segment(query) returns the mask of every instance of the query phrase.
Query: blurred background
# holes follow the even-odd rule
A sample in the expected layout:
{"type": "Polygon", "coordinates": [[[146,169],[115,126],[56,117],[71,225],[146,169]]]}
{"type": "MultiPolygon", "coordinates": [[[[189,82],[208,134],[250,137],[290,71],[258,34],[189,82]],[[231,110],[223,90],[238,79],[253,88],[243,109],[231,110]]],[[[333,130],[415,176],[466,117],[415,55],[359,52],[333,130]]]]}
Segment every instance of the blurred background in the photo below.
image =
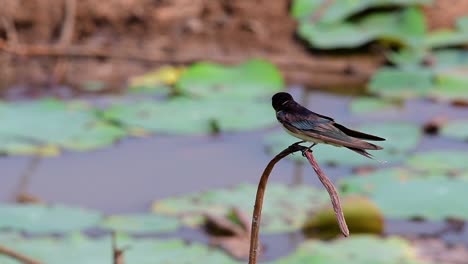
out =
{"type": "Polygon", "coordinates": [[[319,145],[313,148],[316,159],[339,190],[352,237],[341,238],[328,195],[305,158],[296,152],[276,165],[267,188],[261,225],[262,263],[468,263],[468,231],[465,227],[468,211],[468,0],[371,0],[361,1],[339,0],[216,1],[210,0],[111,0],[107,1],[69,0],[0,0],[0,263],[115,263],[114,253],[122,249],[123,263],[245,263],[249,245],[249,226],[258,182],[265,166],[279,152],[296,141],[278,126],[270,97],[278,91],[288,91],[303,105],[344,125],[386,138],[384,150],[372,152],[376,159],[368,159],[346,149],[319,145]],[[30,257],[29,262],[17,256],[30,257]]]}

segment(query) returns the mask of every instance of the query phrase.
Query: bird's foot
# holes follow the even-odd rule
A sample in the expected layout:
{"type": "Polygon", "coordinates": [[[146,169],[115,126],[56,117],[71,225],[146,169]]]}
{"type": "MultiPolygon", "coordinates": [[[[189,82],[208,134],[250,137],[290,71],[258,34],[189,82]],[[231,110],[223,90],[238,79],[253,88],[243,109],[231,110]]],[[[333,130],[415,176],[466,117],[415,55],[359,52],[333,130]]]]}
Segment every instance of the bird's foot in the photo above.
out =
{"type": "Polygon", "coordinates": [[[304,157],[306,157],[306,151],[311,151],[312,148],[316,145],[317,145],[317,143],[313,143],[311,146],[305,149],[301,150],[303,158],[304,157]]]}

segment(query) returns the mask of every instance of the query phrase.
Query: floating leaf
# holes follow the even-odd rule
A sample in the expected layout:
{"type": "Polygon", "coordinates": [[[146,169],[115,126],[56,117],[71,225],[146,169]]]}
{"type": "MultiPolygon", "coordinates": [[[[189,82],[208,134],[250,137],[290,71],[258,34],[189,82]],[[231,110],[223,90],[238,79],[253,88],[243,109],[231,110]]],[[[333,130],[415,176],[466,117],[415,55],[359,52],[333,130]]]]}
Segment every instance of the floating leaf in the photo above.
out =
{"type": "MultiPolygon", "coordinates": [[[[77,234],[60,239],[46,238],[37,238],[25,239],[18,237],[7,236],[5,237],[0,236],[0,243],[6,245],[16,251],[26,255],[42,263],[53,264],[77,264],[112,263],[112,246],[110,237],[106,237],[95,239],[90,239],[82,235],[77,234]]],[[[194,243],[186,244],[184,241],[175,239],[166,240],[154,239],[142,239],[120,238],[119,235],[117,240],[118,244],[128,248],[124,253],[125,264],[163,263],[168,264],[177,264],[181,263],[188,264],[208,263],[219,264],[231,264],[238,263],[220,251],[198,243],[194,243]]],[[[5,264],[20,264],[16,261],[0,254],[0,263],[5,264]]]]}
{"type": "Polygon", "coordinates": [[[434,151],[424,152],[417,153],[408,160],[408,164],[412,167],[421,170],[437,172],[460,171],[468,169],[468,152],[464,151],[450,150],[442,150],[438,151],[434,151]]]}
{"type": "Polygon", "coordinates": [[[432,32],[427,36],[426,44],[428,47],[433,48],[439,48],[443,47],[452,46],[462,45],[468,43],[468,32],[458,32],[451,30],[440,30],[432,32]]]}
{"type": "MultiPolygon", "coordinates": [[[[403,161],[407,152],[416,147],[421,137],[421,133],[419,127],[410,123],[396,122],[388,122],[388,123],[361,125],[355,129],[385,138],[387,140],[375,143],[385,148],[382,150],[370,152],[377,160],[391,162],[396,162],[403,161]]],[[[319,163],[337,164],[342,165],[349,166],[380,165],[376,160],[366,158],[352,151],[345,148],[337,148],[333,146],[322,144],[313,147],[314,155],[319,163]]],[[[265,142],[270,153],[278,153],[293,143],[299,140],[284,132],[270,133],[266,138],[265,142]]],[[[308,161],[299,154],[297,155],[288,155],[288,157],[304,162],[308,161]]]]}
{"type": "Polygon", "coordinates": [[[362,18],[357,22],[353,23],[349,22],[325,23],[312,23],[306,20],[299,23],[298,34],[303,38],[309,42],[312,47],[324,49],[349,48],[358,47],[375,40],[384,40],[404,46],[416,47],[422,44],[426,28],[424,16],[420,10],[415,8],[409,8],[402,11],[371,14],[362,18]]]}
{"type": "Polygon", "coordinates": [[[405,98],[413,96],[418,96],[427,95],[433,87],[432,78],[432,74],[430,70],[422,69],[407,70],[403,71],[398,69],[388,68],[381,68],[373,75],[369,85],[369,91],[375,93],[385,96],[396,98],[405,98]]]}
{"type": "Polygon", "coordinates": [[[140,76],[133,77],[130,81],[129,88],[128,88],[130,92],[161,93],[167,94],[170,90],[169,86],[174,85],[179,79],[181,75],[185,69],[185,67],[164,66],[144,74],[140,76]]]}
{"type": "Polygon", "coordinates": [[[265,127],[276,122],[273,111],[269,103],[243,100],[225,100],[221,99],[205,100],[195,100],[184,98],[175,98],[166,102],[148,101],[143,101],[138,103],[116,104],[104,113],[104,117],[110,120],[117,121],[130,128],[142,128],[148,131],[175,134],[196,134],[209,133],[213,132],[213,122],[222,131],[234,131],[251,130],[265,127]]]}
{"type": "MultiPolygon", "coordinates": [[[[244,184],[232,189],[224,190],[216,190],[174,198],[170,198],[158,201],[153,204],[153,211],[164,215],[180,217],[184,223],[191,225],[200,225],[203,221],[203,215],[206,213],[221,217],[227,214],[232,207],[238,208],[245,213],[250,215],[251,214],[257,186],[244,184]]],[[[329,201],[327,193],[323,191],[307,186],[287,187],[282,184],[269,184],[265,197],[262,215],[262,232],[269,233],[275,233],[292,231],[300,228],[305,220],[307,212],[318,208],[329,201]]]]}
{"type": "Polygon", "coordinates": [[[350,107],[352,112],[357,114],[364,113],[375,113],[379,111],[395,108],[396,105],[398,105],[396,102],[385,99],[368,97],[358,97],[352,101],[350,107]]]}
{"type": "Polygon", "coordinates": [[[276,92],[280,91],[284,85],[281,74],[277,68],[269,62],[262,60],[250,60],[248,62],[234,66],[225,66],[209,63],[198,63],[191,66],[181,75],[176,85],[179,91],[183,94],[198,98],[254,99],[256,98],[270,96],[276,92]]]}
{"type": "Polygon", "coordinates": [[[388,60],[393,64],[397,65],[400,69],[416,70],[420,69],[422,63],[424,59],[427,55],[427,49],[419,47],[404,47],[396,51],[388,51],[387,56],[388,60]]]}
{"type": "Polygon", "coordinates": [[[11,103],[5,103],[0,105],[0,118],[2,122],[0,129],[0,150],[10,154],[56,154],[58,148],[62,147],[75,150],[88,150],[97,148],[112,144],[116,140],[126,135],[120,128],[101,122],[91,108],[85,104],[75,102],[67,103],[49,99],[31,102],[11,103]]]}
{"type": "Polygon", "coordinates": [[[68,207],[60,205],[53,206],[37,205],[18,205],[0,204],[0,229],[8,229],[28,232],[33,233],[56,233],[82,230],[93,226],[99,222],[101,218],[101,214],[95,211],[78,208],[68,207]]]}
{"type": "Polygon", "coordinates": [[[466,190],[468,183],[465,179],[451,179],[446,176],[433,174],[429,176],[425,174],[418,174],[409,170],[395,169],[388,169],[384,170],[380,170],[365,176],[354,176],[345,178],[340,182],[345,193],[356,193],[368,195],[377,205],[386,217],[401,219],[419,217],[431,220],[442,220],[448,218],[453,218],[468,219],[468,205],[463,201],[467,199],[466,190]]]}
{"type": "Polygon", "coordinates": [[[426,44],[429,47],[434,48],[438,48],[450,46],[454,46],[463,45],[468,43],[468,28],[467,24],[468,18],[466,17],[461,17],[457,22],[457,29],[455,30],[447,29],[443,29],[431,32],[427,37],[426,44]]]}
{"type": "Polygon", "coordinates": [[[142,234],[142,233],[167,232],[174,231],[178,229],[180,225],[179,221],[175,218],[153,214],[133,214],[129,215],[114,215],[106,217],[104,221],[101,224],[102,227],[116,231],[120,231],[124,232],[142,234]]]}
{"type": "Polygon", "coordinates": [[[461,67],[466,69],[468,66],[468,51],[456,49],[443,49],[439,50],[435,50],[431,55],[434,57],[435,65],[432,67],[439,71],[444,69],[444,71],[453,69],[461,67]]]}
{"type": "MultiPolygon", "coordinates": [[[[367,198],[358,196],[349,196],[342,198],[342,206],[344,215],[351,234],[370,233],[381,234],[384,230],[384,226],[383,215],[374,203],[367,198]]],[[[311,215],[304,225],[303,230],[307,237],[318,237],[328,239],[341,234],[340,229],[336,220],[336,215],[330,204],[311,215]]]]}
{"type": "Polygon", "coordinates": [[[373,236],[352,236],[345,239],[338,239],[331,242],[324,242],[316,240],[307,241],[300,245],[298,249],[291,255],[274,262],[276,264],[304,264],[302,263],[319,264],[323,263],[332,264],[361,264],[365,263],[374,264],[390,264],[394,263],[415,264],[425,263],[417,259],[416,252],[409,243],[402,239],[394,237],[385,239],[373,236]]]}
{"type": "Polygon", "coordinates": [[[429,93],[438,98],[452,99],[463,100],[468,101],[468,78],[466,75],[468,72],[468,67],[463,71],[455,73],[451,72],[452,73],[440,73],[436,75],[435,85],[434,89],[429,93]]]}
{"type": "Polygon", "coordinates": [[[291,12],[294,17],[300,19],[306,19],[314,16],[318,12],[320,12],[320,22],[331,23],[341,21],[355,14],[371,8],[375,8],[382,7],[399,5],[406,6],[417,4],[427,4],[431,2],[431,0],[371,0],[349,1],[335,1],[327,4],[326,8],[322,10],[324,4],[327,0],[294,0],[292,6],[291,12]]]}
{"type": "Polygon", "coordinates": [[[441,134],[448,137],[455,138],[461,140],[468,141],[468,119],[464,119],[466,120],[459,120],[451,121],[444,125],[441,130],[441,134]]]}

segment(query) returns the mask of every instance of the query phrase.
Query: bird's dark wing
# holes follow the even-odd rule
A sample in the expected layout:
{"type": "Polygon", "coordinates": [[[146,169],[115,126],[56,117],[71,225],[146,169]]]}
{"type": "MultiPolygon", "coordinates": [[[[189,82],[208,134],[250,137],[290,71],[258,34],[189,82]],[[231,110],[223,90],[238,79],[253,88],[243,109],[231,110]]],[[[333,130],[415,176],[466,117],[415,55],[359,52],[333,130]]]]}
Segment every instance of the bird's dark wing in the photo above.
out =
{"type": "Polygon", "coordinates": [[[379,141],[385,141],[385,139],[380,137],[368,134],[358,131],[347,128],[342,125],[336,123],[332,124],[337,128],[339,129],[346,134],[352,137],[368,140],[379,141]]]}
{"type": "Polygon", "coordinates": [[[296,134],[301,134],[311,138],[314,138],[324,142],[347,147],[367,149],[381,149],[381,147],[375,145],[347,135],[341,130],[334,126],[335,122],[313,115],[304,116],[278,112],[277,115],[278,120],[290,131],[296,134]]]}

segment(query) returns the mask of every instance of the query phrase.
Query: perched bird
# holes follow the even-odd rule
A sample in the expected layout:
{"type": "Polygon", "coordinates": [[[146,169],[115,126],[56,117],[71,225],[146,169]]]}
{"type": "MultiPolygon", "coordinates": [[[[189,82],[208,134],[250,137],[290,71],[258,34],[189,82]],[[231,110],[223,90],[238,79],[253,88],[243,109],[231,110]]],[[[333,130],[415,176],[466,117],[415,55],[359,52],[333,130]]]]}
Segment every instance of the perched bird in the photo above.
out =
{"type": "Polygon", "coordinates": [[[297,103],[289,93],[283,92],[278,92],[272,98],[272,105],[276,112],[277,119],[289,134],[302,140],[300,143],[307,142],[314,143],[309,147],[311,148],[318,143],[323,143],[333,145],[339,147],[345,147],[360,154],[369,158],[373,158],[373,156],[365,150],[379,150],[384,148],[377,145],[369,143],[363,140],[381,141],[386,140],[383,138],[349,129],[335,122],[332,118],[315,113],[297,103]]]}

